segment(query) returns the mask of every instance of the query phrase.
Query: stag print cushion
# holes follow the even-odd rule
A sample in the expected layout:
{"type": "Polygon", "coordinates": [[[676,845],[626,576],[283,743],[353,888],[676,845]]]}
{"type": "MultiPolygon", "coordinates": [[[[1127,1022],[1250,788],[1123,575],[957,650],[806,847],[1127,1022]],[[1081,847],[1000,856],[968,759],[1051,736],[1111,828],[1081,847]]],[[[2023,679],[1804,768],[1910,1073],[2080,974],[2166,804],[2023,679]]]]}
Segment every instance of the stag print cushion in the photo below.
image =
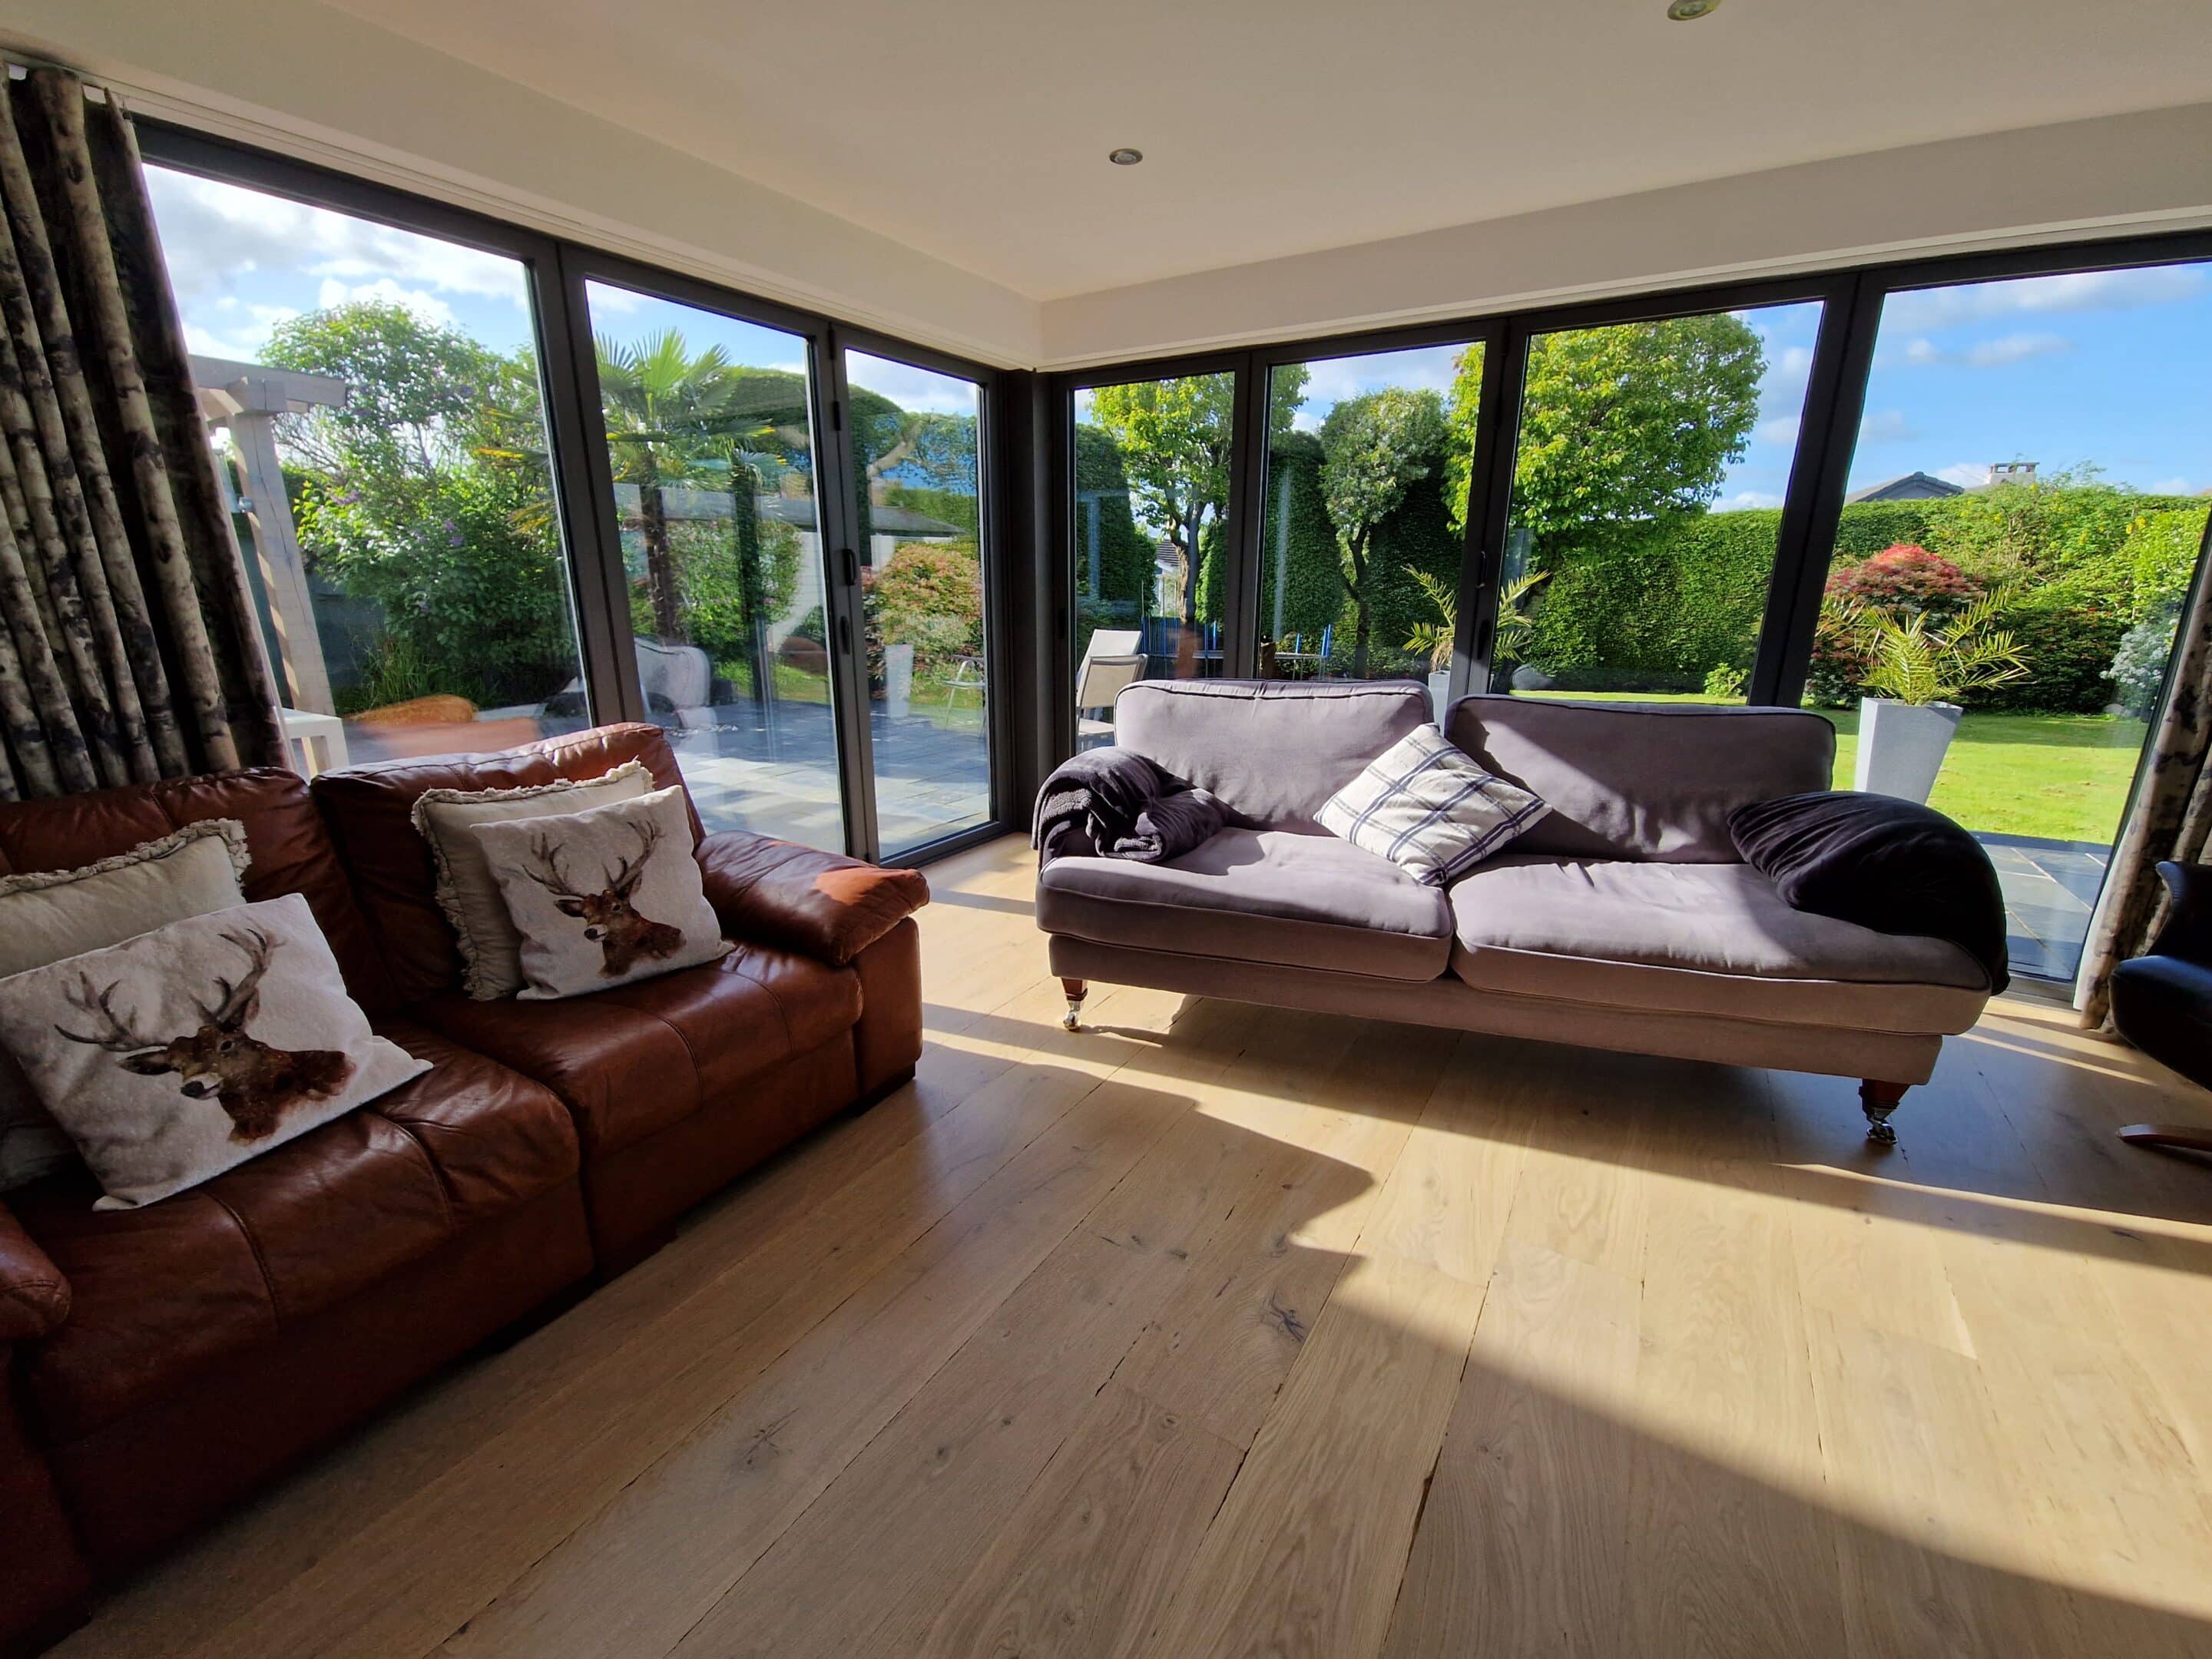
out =
{"type": "Polygon", "coordinates": [[[674,787],[638,799],[573,814],[477,825],[471,832],[480,842],[520,934],[525,1000],[574,996],[720,959],[732,949],[704,896],[684,792],[674,787]]]}
{"type": "Polygon", "coordinates": [[[376,1035],[345,989],[336,962],[303,897],[289,896],[177,921],[125,942],[0,980],[0,1036],[105,1190],[98,1208],[134,1207],[191,1188],[368,1102],[428,1070],[429,1065],[376,1035]]]}
{"type": "Polygon", "coordinates": [[[437,872],[436,896],[454,930],[464,963],[464,988],[472,999],[492,1000],[514,995],[525,985],[520,961],[520,940],[497,882],[470,829],[476,824],[579,811],[645,795],[654,787],[644,765],[633,760],[594,780],[567,781],[507,790],[465,791],[437,788],[425,792],[413,807],[413,823],[430,844],[437,872]]]}
{"type": "MultiPolygon", "coordinates": [[[[235,819],[201,821],[112,857],[77,869],[0,877],[0,976],[9,975],[124,941],[166,923],[245,903],[240,883],[249,862],[244,827],[235,819]]],[[[76,1162],[76,1149],[42,1105],[16,1063],[0,1049],[0,1193],[76,1162]]]]}

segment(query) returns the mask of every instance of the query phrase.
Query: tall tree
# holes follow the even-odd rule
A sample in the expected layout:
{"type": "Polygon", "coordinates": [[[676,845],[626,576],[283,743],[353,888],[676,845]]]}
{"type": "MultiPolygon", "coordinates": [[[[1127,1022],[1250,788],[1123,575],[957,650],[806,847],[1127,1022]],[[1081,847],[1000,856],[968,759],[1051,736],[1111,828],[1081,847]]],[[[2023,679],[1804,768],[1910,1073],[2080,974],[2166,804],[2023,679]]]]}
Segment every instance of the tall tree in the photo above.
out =
{"type": "Polygon", "coordinates": [[[665,489],[702,483],[744,429],[764,434],[767,423],[738,408],[740,378],[719,344],[692,353],[681,332],[672,327],[631,344],[603,336],[595,340],[603,413],[616,483],[633,483],[639,491],[640,528],[646,554],[647,588],[654,631],[664,642],[684,641],[684,608],[666,512],[665,489]]]}
{"type": "Polygon", "coordinates": [[[396,304],[362,300],[284,320],[276,327],[262,359],[273,366],[331,376],[346,382],[345,403],[282,418],[277,433],[302,548],[312,569],[378,608],[382,624],[354,683],[338,688],[357,707],[441,690],[492,703],[548,696],[576,672],[564,574],[554,526],[534,360],[526,349],[505,356],[396,304]]]}
{"type": "Polygon", "coordinates": [[[1412,488],[1444,465],[1443,453],[1449,434],[1443,401],[1435,392],[1394,387],[1341,400],[1330,410],[1320,434],[1323,454],[1321,484],[1344,550],[1343,580],[1356,614],[1352,675],[1363,678],[1368,672],[1372,623],[1373,552],[1376,529],[1405,502],[1412,488]]]}
{"type": "MultiPolygon", "coordinates": [[[[1731,313],[1553,332],[1534,338],[1528,350],[1513,485],[1513,523],[1535,531],[1540,549],[1547,535],[1703,510],[1717,495],[1728,465],[1743,454],[1756,419],[1765,357],[1759,335],[1731,313]]],[[[1480,406],[1480,351],[1471,348],[1461,359],[1449,406],[1452,440],[1449,494],[1456,521],[1463,522],[1480,406]]]]}
{"type": "MultiPolygon", "coordinates": [[[[1236,376],[1222,373],[1098,387],[1091,394],[1091,421],[1115,440],[1134,497],[1135,515],[1146,528],[1171,544],[1183,566],[1182,610],[1187,647],[1198,619],[1200,554],[1206,526],[1226,517],[1236,376]]],[[[1306,370],[1301,366],[1285,366],[1272,371],[1269,404],[1270,434],[1288,431],[1292,415],[1303,402],[1306,370]]]]}

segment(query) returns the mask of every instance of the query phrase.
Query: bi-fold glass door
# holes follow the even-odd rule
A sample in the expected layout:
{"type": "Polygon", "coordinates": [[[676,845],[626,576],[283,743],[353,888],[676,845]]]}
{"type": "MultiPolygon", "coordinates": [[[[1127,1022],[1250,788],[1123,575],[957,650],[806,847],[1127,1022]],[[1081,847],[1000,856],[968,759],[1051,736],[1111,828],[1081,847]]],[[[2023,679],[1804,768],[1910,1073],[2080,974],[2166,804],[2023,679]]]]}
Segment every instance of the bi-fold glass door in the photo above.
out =
{"type": "Polygon", "coordinates": [[[867,857],[902,857],[994,823],[993,638],[985,602],[996,521],[986,489],[989,371],[403,193],[149,124],[142,131],[148,179],[264,641],[304,765],[495,748],[614,720],[647,720],[664,728],[709,830],[738,826],[867,857]]]}
{"type": "Polygon", "coordinates": [[[629,714],[664,726],[703,821],[872,857],[896,857],[994,822],[986,556],[992,521],[983,483],[985,381],[948,363],[907,362],[882,343],[848,346],[830,325],[611,261],[576,261],[569,283],[590,325],[591,354],[578,374],[596,431],[590,504],[617,630],[627,629],[636,677],[619,688],[629,714]]]}

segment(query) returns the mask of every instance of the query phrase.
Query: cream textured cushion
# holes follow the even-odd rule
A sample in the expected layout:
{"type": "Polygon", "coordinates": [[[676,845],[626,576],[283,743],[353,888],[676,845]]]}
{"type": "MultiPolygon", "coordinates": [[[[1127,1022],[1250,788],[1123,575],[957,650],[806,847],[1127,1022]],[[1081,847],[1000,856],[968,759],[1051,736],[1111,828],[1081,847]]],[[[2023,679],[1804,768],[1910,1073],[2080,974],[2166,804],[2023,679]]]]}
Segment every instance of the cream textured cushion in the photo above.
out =
{"type": "MultiPolygon", "coordinates": [[[[0,878],[0,976],[11,975],[113,945],[172,922],[245,903],[240,883],[249,860],[243,825],[234,819],[202,821],[108,859],[70,871],[21,874],[0,878]]],[[[75,1148],[46,1110],[14,1060],[0,1050],[0,1193],[76,1161],[75,1148]]]]}
{"type": "Polygon", "coordinates": [[[1413,729],[1324,804],[1317,817],[1323,828],[1358,847],[1389,859],[1425,884],[1441,886],[1470,870],[1536,823],[1549,809],[1540,798],[1488,772],[1430,725],[1413,729]]]}
{"type": "Polygon", "coordinates": [[[413,823],[430,844],[437,872],[436,896],[454,930],[464,963],[463,988],[474,1000],[495,1000],[516,994],[526,984],[520,959],[520,939],[482,847],[470,831],[479,824],[582,811],[613,802],[639,799],[654,787],[643,763],[632,760],[599,778],[510,789],[469,792],[447,789],[427,790],[412,808],[413,823]]]}
{"type": "Polygon", "coordinates": [[[569,997],[717,960],[732,949],[704,896],[684,791],[674,787],[627,801],[562,816],[478,824],[471,831],[481,844],[520,935],[525,1000],[569,997]]]}
{"type": "Polygon", "coordinates": [[[425,1072],[429,1065],[370,1031],[304,898],[296,894],[172,923],[121,944],[0,981],[0,1035],[105,1189],[98,1208],[133,1207],[188,1188],[349,1111],[425,1072]]]}

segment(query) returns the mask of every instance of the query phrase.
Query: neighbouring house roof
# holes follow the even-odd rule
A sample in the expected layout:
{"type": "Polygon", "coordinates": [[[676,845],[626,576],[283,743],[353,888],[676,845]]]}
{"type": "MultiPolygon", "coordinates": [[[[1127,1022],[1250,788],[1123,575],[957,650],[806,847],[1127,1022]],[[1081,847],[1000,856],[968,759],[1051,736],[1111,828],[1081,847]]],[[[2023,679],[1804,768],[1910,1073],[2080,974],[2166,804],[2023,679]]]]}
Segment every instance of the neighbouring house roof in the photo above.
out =
{"type": "Polygon", "coordinates": [[[1960,485],[1917,471],[1850,493],[1847,502],[1929,500],[1954,496],[1966,492],[1960,485]]]}
{"type": "MultiPolygon", "coordinates": [[[[959,526],[904,507],[875,504],[869,512],[872,532],[922,538],[950,538],[963,533],[959,526]]],[[[662,490],[664,513],[672,520],[714,520],[728,518],[732,497],[726,492],[667,487],[662,490]]],[[[817,529],[817,507],[813,498],[763,495],[756,498],[761,517],[783,522],[804,532],[817,529]]],[[[640,511],[638,485],[617,482],[614,487],[618,516],[627,523],[636,520],[640,511]]]]}

